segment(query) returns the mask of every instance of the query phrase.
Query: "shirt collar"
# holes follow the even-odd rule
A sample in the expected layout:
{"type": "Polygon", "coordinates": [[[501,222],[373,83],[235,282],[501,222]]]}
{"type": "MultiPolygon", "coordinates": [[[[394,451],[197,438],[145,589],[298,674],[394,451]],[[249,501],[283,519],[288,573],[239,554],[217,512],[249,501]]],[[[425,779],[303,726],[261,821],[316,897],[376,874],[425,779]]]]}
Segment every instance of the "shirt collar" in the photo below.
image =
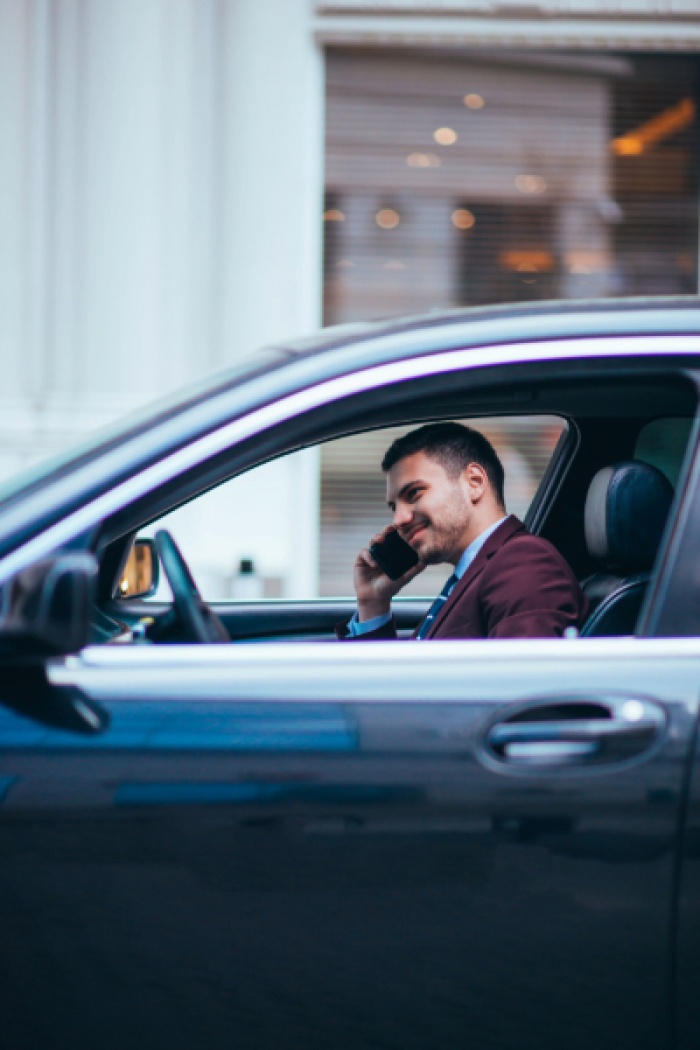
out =
{"type": "Polygon", "coordinates": [[[503,522],[507,519],[506,515],[482,532],[465,550],[459,560],[455,568],[454,574],[459,579],[462,577],[474,560],[481,549],[488,539],[503,522]]]}

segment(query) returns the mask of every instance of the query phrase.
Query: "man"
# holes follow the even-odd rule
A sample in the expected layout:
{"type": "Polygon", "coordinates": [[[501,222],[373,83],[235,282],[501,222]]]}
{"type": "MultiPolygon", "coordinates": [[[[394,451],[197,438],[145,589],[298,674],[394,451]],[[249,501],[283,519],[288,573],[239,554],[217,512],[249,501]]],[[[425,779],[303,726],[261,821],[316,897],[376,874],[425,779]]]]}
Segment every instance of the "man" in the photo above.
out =
{"type": "Polygon", "coordinates": [[[567,563],[548,541],[530,534],[516,517],[506,515],[503,491],[504,474],[501,462],[487,439],[479,432],[456,423],[436,423],[419,428],[393,442],[381,465],[387,476],[387,500],[394,522],[371,540],[378,543],[395,528],[420,557],[419,564],[397,580],[390,580],[366,548],[359,553],[353,570],[358,609],[350,624],[338,628],[340,637],[377,639],[397,637],[391,614],[391,598],[428,565],[447,562],[456,569],[413,637],[422,638],[517,638],[561,636],[567,627],[581,627],[589,605],[567,563]]]}

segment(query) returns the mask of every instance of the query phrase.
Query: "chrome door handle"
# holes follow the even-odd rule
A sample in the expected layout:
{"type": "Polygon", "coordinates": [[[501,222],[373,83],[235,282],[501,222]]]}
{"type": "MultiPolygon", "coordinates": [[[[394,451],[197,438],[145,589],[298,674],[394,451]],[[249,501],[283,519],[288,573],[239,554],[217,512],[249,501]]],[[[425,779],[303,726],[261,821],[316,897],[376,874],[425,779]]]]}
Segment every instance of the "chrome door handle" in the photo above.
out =
{"type": "Polygon", "coordinates": [[[644,752],[657,740],[665,725],[665,715],[659,705],[643,697],[607,697],[603,699],[581,698],[563,698],[559,701],[537,701],[519,708],[516,712],[490,727],[486,736],[486,748],[495,757],[510,764],[558,764],[611,762],[623,760],[644,752]]]}

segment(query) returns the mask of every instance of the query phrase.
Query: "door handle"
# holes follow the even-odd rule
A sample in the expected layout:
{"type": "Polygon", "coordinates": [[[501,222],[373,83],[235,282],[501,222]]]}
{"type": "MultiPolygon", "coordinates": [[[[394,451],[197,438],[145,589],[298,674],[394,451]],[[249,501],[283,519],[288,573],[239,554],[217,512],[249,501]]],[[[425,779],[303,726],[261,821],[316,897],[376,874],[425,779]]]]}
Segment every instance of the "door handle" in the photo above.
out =
{"type": "Polygon", "coordinates": [[[665,727],[665,715],[660,706],[646,698],[634,697],[607,697],[603,700],[573,697],[551,702],[537,701],[522,707],[490,727],[486,736],[487,749],[497,759],[513,764],[561,765],[579,763],[586,764],[621,761],[642,753],[654,744],[665,727]]]}

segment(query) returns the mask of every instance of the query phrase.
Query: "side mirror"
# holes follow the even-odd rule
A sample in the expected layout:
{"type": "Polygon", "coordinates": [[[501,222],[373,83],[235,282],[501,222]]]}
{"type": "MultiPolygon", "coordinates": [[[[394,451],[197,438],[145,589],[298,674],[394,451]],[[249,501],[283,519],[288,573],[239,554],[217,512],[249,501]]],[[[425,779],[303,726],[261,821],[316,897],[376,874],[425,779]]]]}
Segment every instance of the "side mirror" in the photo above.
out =
{"type": "Polygon", "coordinates": [[[11,582],[5,595],[3,615],[0,625],[0,649],[10,648],[13,653],[74,653],[91,642],[92,611],[97,575],[97,562],[90,553],[64,553],[37,563],[17,575],[11,582]]]}
{"type": "Polygon", "coordinates": [[[129,554],[118,588],[117,598],[143,598],[152,596],[158,588],[160,564],[155,545],[154,540],[150,538],[139,538],[135,542],[129,554]]]}

